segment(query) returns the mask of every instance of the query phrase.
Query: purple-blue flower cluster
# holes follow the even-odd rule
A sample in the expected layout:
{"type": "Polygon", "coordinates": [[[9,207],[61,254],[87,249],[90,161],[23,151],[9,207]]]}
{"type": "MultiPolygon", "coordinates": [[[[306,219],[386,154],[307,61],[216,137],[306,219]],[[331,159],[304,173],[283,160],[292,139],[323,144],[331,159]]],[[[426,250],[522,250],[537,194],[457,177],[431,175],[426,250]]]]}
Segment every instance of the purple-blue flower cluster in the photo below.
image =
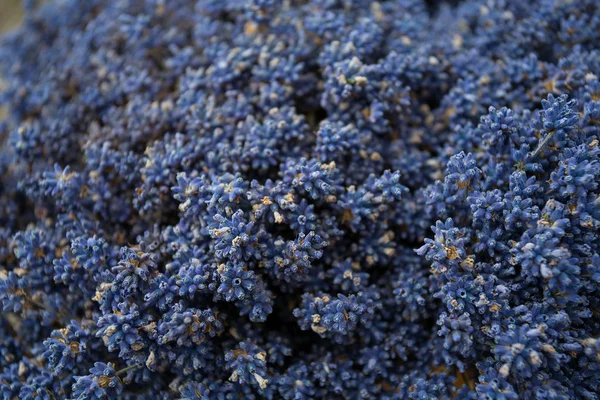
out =
{"type": "Polygon", "coordinates": [[[246,0],[65,0],[29,3],[22,27],[0,39],[0,138],[0,399],[383,399],[600,399],[600,5],[598,1],[514,0],[246,0]]]}

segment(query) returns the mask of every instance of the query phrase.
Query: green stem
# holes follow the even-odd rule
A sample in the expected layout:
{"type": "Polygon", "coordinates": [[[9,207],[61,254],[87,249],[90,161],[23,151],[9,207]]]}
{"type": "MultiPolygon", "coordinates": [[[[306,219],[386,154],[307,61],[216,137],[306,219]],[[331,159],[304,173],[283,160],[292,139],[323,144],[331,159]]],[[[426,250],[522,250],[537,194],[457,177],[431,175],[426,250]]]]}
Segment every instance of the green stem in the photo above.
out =
{"type": "Polygon", "coordinates": [[[531,153],[530,154],[530,158],[532,159],[538,156],[541,152],[546,146],[555,134],[555,131],[552,131],[545,137],[536,149],[531,153]]]}
{"type": "Polygon", "coordinates": [[[117,377],[118,376],[122,375],[131,370],[132,370],[136,369],[140,367],[140,364],[133,364],[116,372],[117,377]]]}

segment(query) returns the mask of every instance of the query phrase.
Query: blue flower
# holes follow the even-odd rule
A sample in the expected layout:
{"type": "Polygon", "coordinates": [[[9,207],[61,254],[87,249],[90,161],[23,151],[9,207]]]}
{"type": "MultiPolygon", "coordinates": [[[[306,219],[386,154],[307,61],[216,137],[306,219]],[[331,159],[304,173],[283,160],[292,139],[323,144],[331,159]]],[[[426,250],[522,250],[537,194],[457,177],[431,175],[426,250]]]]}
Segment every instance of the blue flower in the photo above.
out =
{"type": "Polygon", "coordinates": [[[214,226],[210,231],[211,237],[215,239],[215,254],[219,260],[247,260],[253,257],[260,257],[260,253],[255,249],[261,245],[259,241],[260,233],[255,233],[253,229],[254,223],[245,221],[243,217],[243,211],[238,210],[231,216],[230,220],[217,213],[213,218],[215,222],[214,226]]]}
{"type": "Polygon", "coordinates": [[[246,383],[257,386],[261,389],[265,389],[269,381],[266,372],[266,353],[256,345],[248,341],[239,342],[239,347],[229,351],[225,355],[226,369],[231,371],[231,375],[229,379],[233,382],[246,383]]]}
{"type": "Polygon", "coordinates": [[[113,364],[109,363],[96,362],[93,367],[89,370],[89,375],[75,377],[76,381],[73,385],[73,398],[80,400],[88,399],[93,400],[106,398],[119,395],[123,389],[123,385],[121,380],[116,374],[113,364]]]}
{"type": "Polygon", "coordinates": [[[217,312],[211,309],[200,310],[191,308],[179,311],[176,307],[175,310],[166,314],[158,325],[159,339],[159,343],[168,343],[172,341],[176,342],[178,346],[183,346],[190,347],[195,344],[200,344],[206,339],[220,335],[224,330],[222,318],[217,312]]]}
{"type": "Polygon", "coordinates": [[[251,271],[246,271],[240,266],[228,266],[223,273],[220,274],[221,283],[217,290],[218,293],[224,295],[226,301],[242,300],[246,297],[247,293],[251,292],[255,286],[254,279],[254,273],[251,271]]]}
{"type": "Polygon", "coordinates": [[[76,321],[71,321],[69,325],[62,329],[53,331],[50,337],[43,342],[45,349],[43,356],[48,361],[48,367],[56,374],[61,374],[64,370],[71,371],[78,370],[81,364],[86,361],[90,351],[88,342],[91,340],[91,332],[76,321]]]}

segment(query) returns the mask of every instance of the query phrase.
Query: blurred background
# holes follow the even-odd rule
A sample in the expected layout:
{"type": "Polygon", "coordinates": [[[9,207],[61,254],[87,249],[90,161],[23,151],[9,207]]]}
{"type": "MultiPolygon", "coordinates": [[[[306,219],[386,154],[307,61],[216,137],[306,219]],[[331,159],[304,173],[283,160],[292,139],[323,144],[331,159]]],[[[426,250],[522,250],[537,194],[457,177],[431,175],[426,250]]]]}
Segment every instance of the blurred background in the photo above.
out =
{"type": "MultiPolygon", "coordinates": [[[[5,32],[12,29],[16,27],[20,21],[22,17],[23,10],[21,4],[21,0],[0,0],[0,36],[5,32]]],[[[6,111],[3,106],[0,105],[0,122],[4,119],[6,115],[6,111]]],[[[2,86],[1,77],[0,78],[0,87],[2,86]]]]}
{"type": "Polygon", "coordinates": [[[19,22],[22,16],[22,8],[21,4],[22,0],[0,0],[0,34],[5,31],[15,27],[19,22]]]}

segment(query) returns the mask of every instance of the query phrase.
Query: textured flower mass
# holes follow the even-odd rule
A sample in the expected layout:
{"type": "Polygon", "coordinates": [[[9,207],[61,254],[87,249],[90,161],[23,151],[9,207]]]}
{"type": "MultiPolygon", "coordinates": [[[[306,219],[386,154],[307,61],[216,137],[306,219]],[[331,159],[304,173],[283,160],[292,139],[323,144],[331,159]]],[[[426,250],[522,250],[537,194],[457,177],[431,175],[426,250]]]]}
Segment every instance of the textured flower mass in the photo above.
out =
{"type": "Polygon", "coordinates": [[[24,3],[28,13],[21,27],[3,38],[0,45],[0,103],[6,114],[0,130],[0,399],[275,399],[416,399],[600,399],[600,3],[596,0],[481,0],[449,1],[401,0],[56,0],[24,3]]]}

